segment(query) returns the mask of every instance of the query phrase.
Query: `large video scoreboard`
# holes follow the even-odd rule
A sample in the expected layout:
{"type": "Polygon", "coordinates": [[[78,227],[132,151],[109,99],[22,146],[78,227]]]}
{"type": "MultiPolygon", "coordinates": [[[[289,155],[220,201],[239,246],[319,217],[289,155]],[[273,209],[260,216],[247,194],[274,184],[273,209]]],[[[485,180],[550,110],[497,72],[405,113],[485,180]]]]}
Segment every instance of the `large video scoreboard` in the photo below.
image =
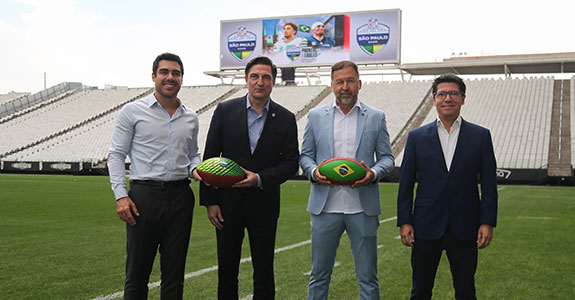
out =
{"type": "Polygon", "coordinates": [[[329,65],[342,60],[349,60],[362,64],[400,64],[401,12],[398,8],[393,10],[385,10],[301,16],[295,16],[242,20],[226,20],[220,22],[220,69],[236,69],[243,68],[248,61],[257,56],[266,56],[270,58],[280,67],[293,67],[329,65]]]}

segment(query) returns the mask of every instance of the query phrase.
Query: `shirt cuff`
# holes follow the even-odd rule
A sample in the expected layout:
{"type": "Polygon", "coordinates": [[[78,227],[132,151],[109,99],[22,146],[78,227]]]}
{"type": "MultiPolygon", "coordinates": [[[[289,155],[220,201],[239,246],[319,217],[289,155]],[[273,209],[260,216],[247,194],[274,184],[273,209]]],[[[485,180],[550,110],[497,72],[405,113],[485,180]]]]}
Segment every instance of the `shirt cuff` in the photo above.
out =
{"type": "Polygon", "coordinates": [[[377,172],[373,169],[370,170],[374,173],[374,178],[372,179],[372,183],[374,183],[378,181],[379,180],[377,172]]]}
{"type": "Polygon", "coordinates": [[[315,172],[317,168],[318,167],[314,168],[311,174],[310,175],[310,181],[313,182],[317,182],[316,178],[315,177],[315,172]]]}
{"type": "Polygon", "coordinates": [[[125,188],[117,188],[113,190],[116,201],[120,199],[128,196],[127,192],[125,188]]]}
{"type": "Polygon", "coordinates": [[[256,186],[261,189],[262,189],[262,182],[259,174],[256,174],[258,181],[256,186]]]}
{"type": "Polygon", "coordinates": [[[198,180],[194,177],[193,172],[196,168],[195,166],[193,169],[192,167],[190,171],[189,172],[189,177],[193,182],[197,182],[198,180]]]}

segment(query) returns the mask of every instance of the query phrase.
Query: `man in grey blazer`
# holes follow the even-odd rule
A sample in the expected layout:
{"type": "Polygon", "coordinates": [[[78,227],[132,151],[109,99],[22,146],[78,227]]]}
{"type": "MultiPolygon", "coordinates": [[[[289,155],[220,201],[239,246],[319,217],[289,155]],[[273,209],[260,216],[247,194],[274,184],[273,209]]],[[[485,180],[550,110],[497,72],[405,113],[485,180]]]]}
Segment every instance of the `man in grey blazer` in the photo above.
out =
{"type": "Polygon", "coordinates": [[[360,299],[380,299],[377,273],[377,232],[381,210],[378,182],[392,170],[394,162],[384,113],[357,100],[361,85],[357,65],[349,60],[334,64],[331,71],[331,86],[336,99],[333,103],[312,109],[309,113],[300,156],[300,164],[305,174],[312,183],[307,210],[311,213],[312,257],[312,268],[308,290],[308,299],[327,299],[330,280],[340,239],[344,231],[348,233],[354,257],[356,275],[358,279],[360,299]],[[347,157],[359,161],[366,170],[366,176],[350,186],[339,186],[331,184],[329,180],[318,172],[318,165],[324,161],[335,157],[347,157]]]}

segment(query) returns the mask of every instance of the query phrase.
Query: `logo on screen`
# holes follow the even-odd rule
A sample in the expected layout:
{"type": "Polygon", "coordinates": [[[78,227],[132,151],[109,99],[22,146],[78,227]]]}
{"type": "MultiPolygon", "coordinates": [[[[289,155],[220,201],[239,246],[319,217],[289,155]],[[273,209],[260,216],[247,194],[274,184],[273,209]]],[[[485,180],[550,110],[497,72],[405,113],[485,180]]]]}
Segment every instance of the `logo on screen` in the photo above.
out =
{"type": "Polygon", "coordinates": [[[301,55],[302,52],[300,47],[298,46],[293,45],[290,45],[286,46],[286,55],[288,58],[289,59],[293,61],[297,60],[301,55]]]}
{"type": "Polygon", "coordinates": [[[240,61],[243,61],[251,55],[256,46],[256,34],[247,30],[245,26],[239,26],[237,31],[228,36],[228,49],[232,55],[234,57],[240,61]]]}
{"type": "Polygon", "coordinates": [[[372,18],[365,24],[361,26],[357,29],[357,41],[359,46],[365,53],[369,55],[373,55],[384,48],[387,44],[389,40],[390,32],[389,26],[379,22],[378,19],[372,18]]]}

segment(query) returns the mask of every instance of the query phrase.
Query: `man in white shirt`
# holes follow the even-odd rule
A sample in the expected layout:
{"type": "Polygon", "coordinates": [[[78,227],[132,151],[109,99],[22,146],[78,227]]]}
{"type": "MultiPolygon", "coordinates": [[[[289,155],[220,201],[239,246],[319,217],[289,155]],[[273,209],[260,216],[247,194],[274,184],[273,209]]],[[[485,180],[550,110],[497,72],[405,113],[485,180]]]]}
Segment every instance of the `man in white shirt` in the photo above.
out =
{"type": "Polygon", "coordinates": [[[271,51],[277,52],[281,52],[307,44],[304,39],[296,36],[298,29],[298,25],[292,22],[287,22],[289,23],[285,23],[283,27],[284,37],[275,43],[271,51]]]}
{"type": "Polygon", "coordinates": [[[312,183],[308,205],[311,216],[312,253],[312,268],[308,290],[308,299],[328,299],[329,284],[339,242],[344,231],[348,233],[354,257],[355,267],[359,285],[359,300],[380,299],[377,271],[377,232],[381,210],[378,182],[392,170],[394,162],[384,113],[357,100],[361,85],[357,65],[350,61],[344,61],[334,64],[331,73],[332,81],[331,86],[336,99],[333,103],[312,109],[309,113],[300,158],[300,166],[312,183]],[[366,176],[350,186],[342,186],[332,185],[330,181],[318,171],[318,165],[324,161],[336,157],[343,157],[355,159],[366,169],[366,176]]]}
{"type": "Polygon", "coordinates": [[[194,204],[194,195],[189,185],[194,169],[201,159],[197,144],[198,126],[198,118],[195,112],[185,107],[177,97],[182,81],[184,71],[181,59],[175,54],[165,53],[158,56],[153,64],[152,78],[155,84],[154,93],[127,104],[120,111],[114,131],[108,157],[108,166],[112,187],[116,200],[116,207],[119,218],[126,223],[127,241],[126,276],[124,292],[124,299],[147,299],[148,281],[158,247],[161,253],[161,299],[182,299],[186,257],[190,236],[194,204]],[[125,168],[126,156],[130,156],[130,189],[128,194],[126,187],[125,168]]]}
{"type": "Polygon", "coordinates": [[[460,115],[460,110],[466,99],[466,86],[462,79],[453,74],[444,74],[435,79],[432,85],[433,99],[439,117],[432,122],[409,132],[402,162],[397,203],[398,216],[397,223],[403,244],[412,248],[411,264],[413,269],[411,299],[431,299],[435,276],[444,249],[450,262],[456,300],[476,299],[474,280],[478,256],[478,250],[489,245],[493,236],[493,229],[496,225],[497,209],[497,201],[496,164],[491,137],[489,130],[464,120],[460,115]],[[418,182],[416,195],[414,200],[414,185],[418,182]],[[481,186],[481,195],[479,195],[478,182],[481,186]]]}

